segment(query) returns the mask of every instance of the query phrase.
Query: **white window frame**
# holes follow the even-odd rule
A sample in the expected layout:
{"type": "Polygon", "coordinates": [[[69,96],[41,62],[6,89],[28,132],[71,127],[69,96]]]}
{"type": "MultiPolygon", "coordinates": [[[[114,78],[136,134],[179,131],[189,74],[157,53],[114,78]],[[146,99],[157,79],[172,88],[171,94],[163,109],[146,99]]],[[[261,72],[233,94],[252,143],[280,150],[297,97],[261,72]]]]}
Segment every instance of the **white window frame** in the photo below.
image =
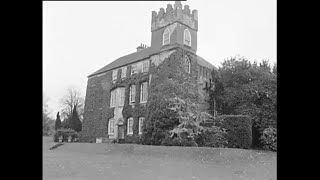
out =
{"type": "Polygon", "coordinates": [[[118,103],[116,103],[117,89],[115,89],[111,91],[110,102],[110,107],[116,107],[116,104],[118,103]]]}
{"type": "Polygon", "coordinates": [[[119,106],[123,106],[124,105],[125,97],[125,88],[123,87],[119,88],[117,88],[119,95],[119,106]]]}
{"type": "Polygon", "coordinates": [[[129,135],[133,135],[133,119],[131,116],[129,119],[128,117],[127,124],[127,134],[129,135]],[[132,124],[130,128],[130,121],[132,124]]]}
{"type": "Polygon", "coordinates": [[[115,129],[114,125],[115,121],[114,119],[110,119],[108,123],[108,135],[114,135],[114,131],[115,129]]]}
{"type": "Polygon", "coordinates": [[[112,71],[112,81],[118,80],[117,79],[118,69],[116,69],[112,71]]]}
{"type": "Polygon", "coordinates": [[[185,29],[184,32],[184,44],[188,46],[191,46],[191,34],[189,30],[187,29],[185,29]],[[189,43],[186,41],[188,41],[187,38],[188,36],[189,38],[189,43]]]}
{"type": "Polygon", "coordinates": [[[145,103],[147,102],[148,94],[148,86],[147,82],[143,82],[142,84],[141,82],[140,89],[140,103],[145,103]]]}
{"type": "Polygon", "coordinates": [[[143,126],[145,119],[144,117],[140,117],[139,120],[139,134],[142,134],[142,130],[144,129],[142,129],[143,127],[143,126]]]}
{"type": "Polygon", "coordinates": [[[121,78],[125,78],[126,77],[127,67],[125,66],[126,67],[122,67],[121,70],[121,78]]]}
{"type": "Polygon", "coordinates": [[[185,59],[185,71],[188,73],[190,73],[191,69],[191,63],[189,58],[186,54],[185,59]]]}
{"type": "Polygon", "coordinates": [[[134,84],[130,86],[129,99],[129,104],[131,105],[135,103],[135,97],[136,91],[136,87],[134,84]]]}
{"type": "Polygon", "coordinates": [[[137,64],[132,64],[131,69],[131,75],[137,74],[137,64]]]}
{"type": "Polygon", "coordinates": [[[145,60],[144,62],[143,60],[142,72],[144,73],[149,71],[149,60],[145,60]]]}
{"type": "Polygon", "coordinates": [[[163,47],[165,45],[170,44],[170,32],[169,28],[166,28],[163,34],[163,47]],[[168,34],[167,38],[165,38],[165,34],[166,36],[168,34]]]}

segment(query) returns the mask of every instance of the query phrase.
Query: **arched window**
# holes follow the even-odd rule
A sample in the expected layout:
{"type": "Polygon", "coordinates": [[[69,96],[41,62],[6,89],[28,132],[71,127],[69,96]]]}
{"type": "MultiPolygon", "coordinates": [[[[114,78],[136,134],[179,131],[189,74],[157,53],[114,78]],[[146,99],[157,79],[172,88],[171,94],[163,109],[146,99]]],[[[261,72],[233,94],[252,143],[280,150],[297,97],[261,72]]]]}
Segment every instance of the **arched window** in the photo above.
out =
{"type": "Polygon", "coordinates": [[[189,56],[185,56],[185,71],[188,73],[190,73],[191,65],[190,61],[188,57],[189,56]]]}
{"type": "Polygon", "coordinates": [[[131,116],[129,119],[128,117],[127,126],[127,133],[128,135],[132,135],[133,133],[133,119],[131,116]]]}
{"type": "Polygon", "coordinates": [[[191,46],[191,35],[189,30],[187,29],[185,29],[184,32],[184,44],[190,46],[191,46]]]}
{"type": "Polygon", "coordinates": [[[163,45],[166,45],[170,43],[170,30],[167,28],[166,28],[163,34],[163,45]]]}

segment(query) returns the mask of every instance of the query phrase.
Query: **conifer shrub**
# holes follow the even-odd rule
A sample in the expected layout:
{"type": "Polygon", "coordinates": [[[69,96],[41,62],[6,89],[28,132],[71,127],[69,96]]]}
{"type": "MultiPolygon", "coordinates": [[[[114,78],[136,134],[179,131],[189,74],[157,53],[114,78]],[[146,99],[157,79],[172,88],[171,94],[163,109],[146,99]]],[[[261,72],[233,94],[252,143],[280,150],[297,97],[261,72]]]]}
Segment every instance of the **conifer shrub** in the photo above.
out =
{"type": "Polygon", "coordinates": [[[57,139],[61,136],[63,137],[62,142],[66,142],[68,141],[68,137],[71,136],[73,141],[75,137],[76,138],[80,138],[79,137],[78,133],[74,130],[72,129],[68,129],[62,128],[60,129],[59,129],[55,132],[54,137],[54,142],[59,142],[59,139],[57,139]]]}
{"type": "Polygon", "coordinates": [[[228,143],[227,147],[232,148],[242,148],[247,149],[251,148],[252,142],[252,126],[251,119],[249,116],[243,115],[223,115],[218,117],[217,117],[215,121],[220,127],[226,129],[226,136],[225,136],[228,142],[228,143]]]}

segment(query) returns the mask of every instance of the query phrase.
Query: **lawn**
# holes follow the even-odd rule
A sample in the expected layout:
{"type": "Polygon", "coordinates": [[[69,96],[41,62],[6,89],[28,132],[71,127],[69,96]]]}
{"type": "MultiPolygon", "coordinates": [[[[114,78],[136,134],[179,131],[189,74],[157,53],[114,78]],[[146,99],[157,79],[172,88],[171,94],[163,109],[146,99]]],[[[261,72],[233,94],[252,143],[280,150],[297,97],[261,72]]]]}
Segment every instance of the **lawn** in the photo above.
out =
{"type": "Polygon", "coordinates": [[[130,144],[105,144],[83,143],[67,143],[53,150],[48,149],[56,144],[50,137],[43,137],[43,179],[86,179],[91,180],[100,179],[121,180],[119,179],[150,180],[195,180],[250,179],[259,180],[257,179],[276,180],[276,165],[277,155],[273,152],[250,150],[226,148],[215,148],[181,147],[149,146],[130,144]]]}

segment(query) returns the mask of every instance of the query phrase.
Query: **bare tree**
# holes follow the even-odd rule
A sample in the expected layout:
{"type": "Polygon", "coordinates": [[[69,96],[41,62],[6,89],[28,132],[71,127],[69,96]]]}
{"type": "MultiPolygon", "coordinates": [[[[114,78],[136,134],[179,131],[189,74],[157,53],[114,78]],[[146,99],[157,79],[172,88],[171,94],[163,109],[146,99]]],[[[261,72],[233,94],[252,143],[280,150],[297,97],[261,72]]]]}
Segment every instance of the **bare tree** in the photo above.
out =
{"type": "Polygon", "coordinates": [[[72,111],[75,105],[78,111],[80,120],[82,121],[84,108],[84,99],[81,94],[79,89],[71,87],[73,88],[67,88],[67,94],[61,99],[61,103],[63,107],[62,111],[61,116],[65,119],[71,116],[72,115],[72,111]]]}

